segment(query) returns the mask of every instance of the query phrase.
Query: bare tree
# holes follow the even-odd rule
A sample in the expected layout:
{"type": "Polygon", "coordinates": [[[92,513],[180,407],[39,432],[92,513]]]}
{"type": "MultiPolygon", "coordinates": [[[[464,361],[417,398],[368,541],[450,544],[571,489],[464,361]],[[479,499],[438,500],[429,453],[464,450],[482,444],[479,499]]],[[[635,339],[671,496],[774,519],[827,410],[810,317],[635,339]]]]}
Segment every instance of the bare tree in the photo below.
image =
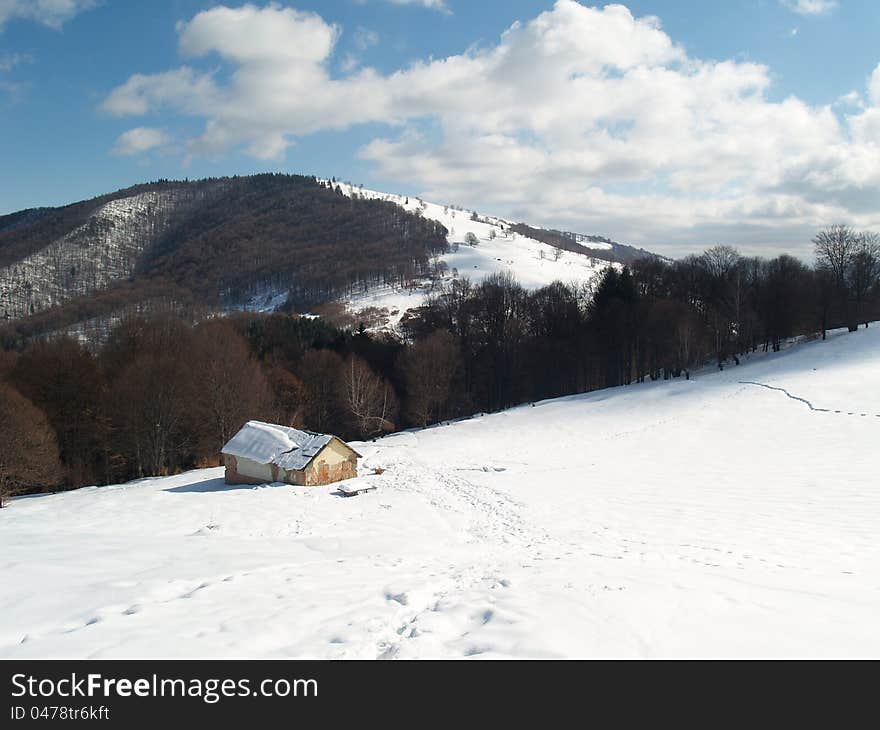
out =
{"type": "Polygon", "coordinates": [[[424,427],[441,416],[450,398],[452,382],[458,366],[458,352],[454,336],[445,330],[438,330],[417,342],[402,356],[401,367],[407,391],[406,408],[412,421],[424,427]]]}
{"type": "Polygon", "coordinates": [[[0,506],[13,495],[26,492],[44,491],[58,485],[63,475],[57,442],[45,414],[10,386],[0,382],[0,411],[3,415],[0,421],[0,506]]]}
{"type": "Polygon", "coordinates": [[[874,233],[865,232],[860,235],[857,249],[852,258],[848,279],[849,286],[852,294],[854,311],[853,316],[858,318],[855,322],[864,321],[867,328],[870,318],[867,305],[871,293],[880,280],[880,236],[874,233]]]}
{"type": "Polygon", "coordinates": [[[843,225],[835,225],[820,232],[813,240],[817,266],[829,271],[835,284],[836,297],[844,312],[845,321],[851,332],[858,328],[855,316],[855,309],[850,284],[851,269],[860,244],[860,235],[851,227],[843,225]]]}
{"type": "Polygon", "coordinates": [[[120,447],[136,476],[157,476],[172,472],[178,468],[197,441],[193,426],[194,415],[193,410],[192,374],[175,352],[158,353],[146,352],[135,358],[115,382],[109,394],[107,408],[111,412],[120,447]]]}
{"type": "Polygon", "coordinates": [[[722,368],[724,362],[731,353],[731,342],[739,324],[742,280],[740,264],[741,258],[737,250],[728,246],[716,246],[709,249],[700,257],[699,262],[704,274],[703,289],[703,297],[707,318],[711,326],[718,367],[722,368]]]}
{"type": "Polygon", "coordinates": [[[449,269],[448,264],[440,258],[440,253],[434,252],[431,257],[429,271],[429,277],[432,282],[432,287],[445,277],[449,269]]]}
{"type": "Polygon", "coordinates": [[[716,246],[706,250],[702,256],[702,262],[705,269],[710,276],[717,279],[722,280],[731,278],[732,274],[740,259],[740,254],[735,248],[728,246],[716,246]]]}
{"type": "Polygon", "coordinates": [[[271,397],[267,381],[260,366],[252,355],[246,341],[235,329],[225,322],[215,320],[202,325],[195,330],[192,344],[193,370],[195,377],[193,406],[197,417],[196,424],[202,435],[202,452],[207,455],[217,453],[223,445],[246,421],[264,417],[270,410],[271,397]]]}
{"type": "Polygon", "coordinates": [[[382,377],[376,374],[362,358],[352,355],[346,363],[343,378],[346,403],[360,436],[365,438],[394,429],[393,421],[396,399],[392,388],[382,377]]]}
{"type": "Polygon", "coordinates": [[[308,428],[322,432],[330,430],[342,420],[343,405],[340,396],[344,389],[341,383],[341,377],[344,364],[340,356],[331,350],[321,349],[306,351],[295,372],[302,380],[304,392],[303,415],[304,425],[308,428]]]}
{"type": "Polygon", "coordinates": [[[833,273],[825,266],[820,264],[816,266],[814,273],[813,296],[815,311],[821,330],[823,340],[827,340],[827,331],[830,326],[832,310],[835,302],[837,286],[833,273]]]}
{"type": "Polygon", "coordinates": [[[816,258],[819,264],[829,269],[841,285],[845,283],[852,259],[858,249],[859,243],[859,235],[854,229],[844,225],[834,225],[820,232],[813,240],[816,258]]]}
{"type": "Polygon", "coordinates": [[[77,485],[92,484],[98,475],[94,468],[95,454],[99,450],[100,418],[97,410],[102,384],[100,369],[96,360],[78,341],[65,337],[53,341],[33,343],[19,358],[16,368],[10,375],[9,383],[46,414],[56,436],[61,456],[71,482],[77,485]]]}
{"type": "Polygon", "coordinates": [[[270,368],[267,375],[273,396],[272,421],[279,423],[292,426],[298,426],[302,425],[305,390],[302,380],[285,368],[278,366],[270,368]]]}
{"type": "Polygon", "coordinates": [[[690,380],[690,370],[697,361],[699,350],[696,342],[699,336],[699,323],[693,313],[687,307],[682,307],[675,323],[675,350],[677,365],[685,374],[686,379],[690,380]]]}

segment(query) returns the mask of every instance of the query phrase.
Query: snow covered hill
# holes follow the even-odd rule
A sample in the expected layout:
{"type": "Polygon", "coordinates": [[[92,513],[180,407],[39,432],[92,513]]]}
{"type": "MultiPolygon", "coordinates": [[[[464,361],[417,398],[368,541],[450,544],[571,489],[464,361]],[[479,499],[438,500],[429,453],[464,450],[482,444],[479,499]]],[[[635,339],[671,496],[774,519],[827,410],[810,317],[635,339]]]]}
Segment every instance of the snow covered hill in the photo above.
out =
{"type": "Polygon", "coordinates": [[[388,324],[394,326],[409,308],[421,306],[432,291],[457,276],[466,277],[476,284],[494,273],[506,272],[515,276],[518,282],[529,289],[536,289],[558,280],[568,284],[584,284],[613,263],[598,257],[606,256],[612,247],[606,242],[591,242],[582,236],[582,246],[594,248],[597,257],[557,249],[551,245],[512,231],[513,223],[500,218],[481,215],[474,211],[425,201],[419,198],[375,191],[345,182],[333,182],[333,186],[342,190],[345,195],[380,200],[396,204],[427,219],[438,221],[447,229],[452,251],[438,258],[445,264],[445,274],[438,279],[423,281],[420,286],[409,289],[386,287],[375,288],[349,297],[345,302],[348,309],[355,312],[371,307],[388,309],[388,324]]]}
{"type": "Polygon", "coordinates": [[[356,446],[363,455],[362,474],[383,466],[384,474],[359,477],[379,488],[368,495],[343,500],[331,487],[228,487],[217,469],[49,496],[20,498],[1,511],[0,657],[173,657],[880,656],[880,497],[877,448],[880,438],[880,327],[813,342],[686,381],[646,384],[551,401],[356,446]]]}
{"type": "MultiPolygon", "coordinates": [[[[513,230],[513,223],[459,208],[368,190],[345,183],[334,183],[335,194],[311,176],[257,175],[192,181],[156,181],[60,208],[30,210],[0,217],[0,323],[16,329],[14,337],[53,336],[63,331],[93,342],[105,338],[113,322],[133,313],[169,306],[193,312],[250,310],[268,312],[290,307],[336,312],[338,300],[372,328],[395,327],[408,309],[420,306],[436,288],[458,276],[477,282],[496,272],[510,272],[527,288],[534,289],[559,280],[569,284],[588,282],[607,266],[622,263],[624,246],[594,238],[544,231],[555,238],[541,239],[541,229],[513,230]],[[342,205],[338,190],[352,198],[385,201],[342,205]],[[444,233],[434,220],[446,227],[450,253],[432,258],[444,246],[444,233]],[[419,216],[402,215],[398,207],[419,216]],[[400,282],[395,288],[379,282],[400,282]]],[[[627,255],[647,254],[629,249],[627,255]]]]}

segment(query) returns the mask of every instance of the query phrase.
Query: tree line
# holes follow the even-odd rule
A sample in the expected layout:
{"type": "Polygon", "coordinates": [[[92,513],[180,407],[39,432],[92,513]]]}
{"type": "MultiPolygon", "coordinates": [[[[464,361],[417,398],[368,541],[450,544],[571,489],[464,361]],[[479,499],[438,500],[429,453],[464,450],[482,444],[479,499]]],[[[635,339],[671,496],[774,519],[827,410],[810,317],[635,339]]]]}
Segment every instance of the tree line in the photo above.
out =
{"type": "Polygon", "coordinates": [[[270,315],[246,313],[194,320],[178,312],[128,317],[113,328],[105,344],[92,350],[70,337],[0,350],[0,494],[105,484],[216,464],[221,446],[249,419],[262,419],[356,439],[370,439],[392,431],[549,398],[653,379],[688,378],[692,369],[710,363],[722,368],[737,364],[747,352],[779,350],[786,339],[802,335],[822,336],[832,327],[856,328],[880,317],[880,249],[874,236],[833,226],[816,236],[813,267],[785,254],[772,259],[742,256],[730,247],[718,247],[672,262],[647,257],[624,267],[610,266],[591,285],[571,286],[558,282],[530,292],[505,273],[474,283],[460,277],[439,288],[424,306],[403,321],[403,335],[339,329],[322,320],[279,313],[270,315]]]}

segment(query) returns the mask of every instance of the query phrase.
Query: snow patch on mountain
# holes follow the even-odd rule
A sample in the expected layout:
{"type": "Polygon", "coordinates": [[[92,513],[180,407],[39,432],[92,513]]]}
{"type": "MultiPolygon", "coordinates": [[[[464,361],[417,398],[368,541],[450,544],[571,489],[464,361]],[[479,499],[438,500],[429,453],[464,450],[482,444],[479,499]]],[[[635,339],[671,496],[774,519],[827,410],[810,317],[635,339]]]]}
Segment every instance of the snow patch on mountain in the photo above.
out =
{"type": "MultiPolygon", "coordinates": [[[[534,290],[558,280],[568,284],[582,285],[591,281],[600,273],[613,264],[589,256],[562,250],[510,230],[512,223],[501,218],[482,215],[473,210],[425,201],[421,198],[380,192],[345,182],[332,182],[333,187],[341,190],[345,195],[394,203],[410,212],[441,223],[447,229],[450,252],[437,258],[438,270],[435,277],[416,283],[410,288],[381,287],[353,294],[345,300],[346,307],[353,312],[372,307],[388,309],[391,324],[396,324],[408,309],[422,305],[427,297],[455,278],[467,277],[476,284],[495,273],[511,273],[523,287],[534,290]]],[[[611,249],[610,244],[585,244],[597,249],[611,249]]]]}
{"type": "Polygon", "coordinates": [[[110,201],[97,208],[85,223],[54,241],[48,241],[43,248],[9,266],[0,268],[0,317],[15,319],[37,313],[76,297],[107,289],[114,282],[132,275],[142,254],[150,249],[169,228],[174,215],[190,204],[204,197],[208,193],[198,188],[179,187],[165,190],[151,191],[110,201]]]}

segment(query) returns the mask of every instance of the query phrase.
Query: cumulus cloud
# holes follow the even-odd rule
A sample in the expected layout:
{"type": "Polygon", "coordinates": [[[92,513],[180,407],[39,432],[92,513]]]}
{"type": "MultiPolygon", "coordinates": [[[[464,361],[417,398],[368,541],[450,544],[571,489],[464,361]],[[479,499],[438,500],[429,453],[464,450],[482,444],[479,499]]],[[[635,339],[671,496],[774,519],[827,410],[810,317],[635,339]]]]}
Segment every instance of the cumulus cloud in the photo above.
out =
{"type": "Polygon", "coordinates": [[[160,129],[143,127],[139,127],[130,130],[119,136],[111,152],[118,156],[131,156],[141,154],[148,151],[165,146],[170,143],[171,139],[167,133],[160,129]]]}
{"type": "Polygon", "coordinates": [[[97,4],[97,0],[0,0],[0,30],[2,30],[5,23],[10,20],[15,19],[31,20],[55,29],[60,29],[62,25],[83,11],[93,8],[97,4]]]}
{"type": "Polygon", "coordinates": [[[117,115],[140,115],[163,109],[205,120],[204,133],[189,141],[190,154],[214,156],[236,146],[261,159],[279,159],[298,138],[318,131],[343,130],[358,124],[384,122],[389,130],[359,151],[384,180],[417,186],[440,201],[480,205],[506,216],[620,237],[637,243],[682,248],[716,242],[776,243],[780,248],[809,239],[810,228],[838,220],[877,225],[876,201],[880,186],[880,69],[869,80],[864,104],[840,115],[831,105],[814,107],[795,97],[771,101],[772,71],[763,65],[737,60],[705,60],[689,56],[652,16],[637,18],[622,4],[591,9],[571,0],[559,0],[552,9],[506,30],[494,45],[443,58],[421,61],[386,75],[369,68],[331,74],[330,67],[340,30],[316,15],[278,6],[210,9],[177,26],[181,51],[191,64],[157,74],[133,76],[105,99],[104,108],[117,115]],[[199,70],[196,63],[205,57],[211,70],[199,70]]]}
{"type": "Polygon", "coordinates": [[[806,15],[820,15],[827,14],[838,6],[837,0],[782,0],[783,4],[790,9],[799,14],[806,15]]]}

